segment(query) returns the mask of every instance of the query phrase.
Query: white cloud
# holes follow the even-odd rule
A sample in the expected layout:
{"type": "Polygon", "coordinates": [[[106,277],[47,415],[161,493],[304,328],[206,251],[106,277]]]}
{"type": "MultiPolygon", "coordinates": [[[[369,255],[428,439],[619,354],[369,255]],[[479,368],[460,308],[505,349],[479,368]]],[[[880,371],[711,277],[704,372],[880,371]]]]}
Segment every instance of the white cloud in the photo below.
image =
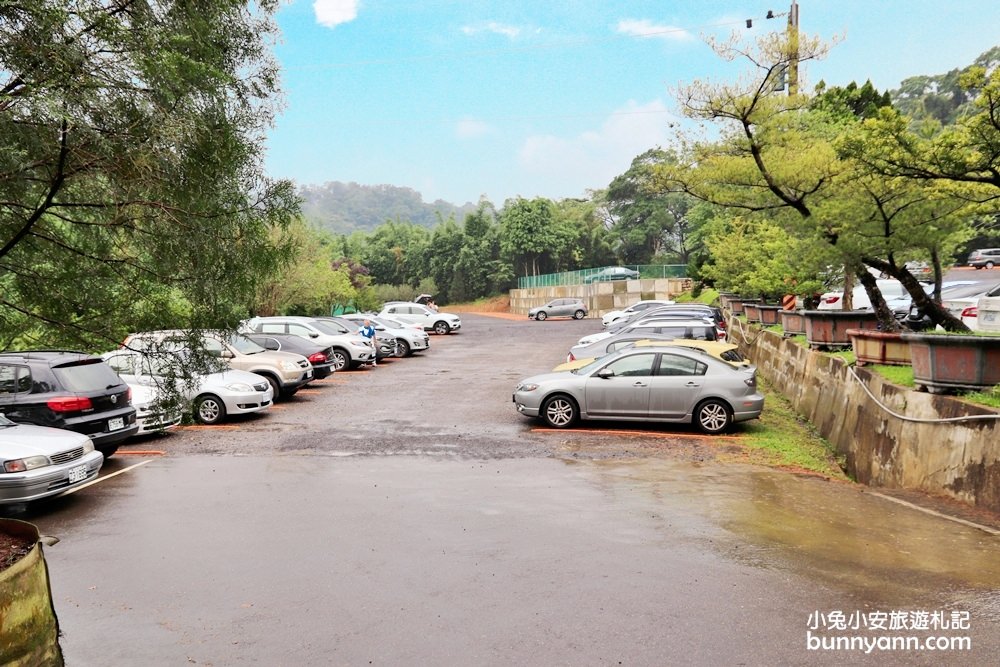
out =
{"type": "Polygon", "coordinates": [[[610,115],[600,127],[572,137],[561,137],[553,135],[539,135],[527,138],[519,149],[518,158],[523,174],[535,192],[550,192],[552,197],[581,196],[585,190],[606,187],[614,177],[626,171],[635,157],[656,146],[667,146],[670,140],[669,126],[675,119],[661,100],[640,105],[631,100],[626,106],[610,115]]]}
{"type": "Polygon", "coordinates": [[[522,33],[522,29],[518,27],[502,24],[495,22],[488,22],[474,26],[462,26],[461,31],[465,34],[471,36],[481,33],[489,33],[498,34],[513,39],[517,38],[522,33]]]}
{"type": "Polygon", "coordinates": [[[619,22],[616,28],[616,32],[631,36],[643,38],[654,38],[675,41],[694,41],[694,36],[685,29],[672,26],[655,24],[646,19],[626,19],[619,22]]]}
{"type": "Polygon", "coordinates": [[[357,18],[359,0],[316,0],[313,4],[317,22],[321,25],[332,28],[340,24],[347,23],[357,18]]]}
{"type": "Polygon", "coordinates": [[[486,122],[470,118],[466,118],[461,120],[456,124],[455,131],[456,136],[461,139],[470,139],[480,137],[493,131],[493,127],[486,122]]]}

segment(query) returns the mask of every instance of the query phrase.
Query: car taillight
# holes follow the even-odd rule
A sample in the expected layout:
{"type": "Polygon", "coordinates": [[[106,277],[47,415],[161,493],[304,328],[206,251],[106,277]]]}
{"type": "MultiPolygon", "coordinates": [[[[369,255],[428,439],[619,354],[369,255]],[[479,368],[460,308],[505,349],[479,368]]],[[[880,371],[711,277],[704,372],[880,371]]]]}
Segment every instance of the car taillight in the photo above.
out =
{"type": "Polygon", "coordinates": [[[831,295],[833,296],[824,297],[823,300],[826,303],[831,304],[835,303],[840,300],[840,296],[836,295],[831,295]]]}
{"type": "Polygon", "coordinates": [[[757,386],[756,379],[756,374],[754,373],[748,378],[744,379],[744,383],[749,387],[754,388],[757,386]]]}
{"type": "Polygon", "coordinates": [[[567,361],[570,362],[575,361],[576,359],[576,357],[570,352],[567,356],[567,361]]]}
{"type": "Polygon", "coordinates": [[[717,327],[721,329],[723,329],[727,328],[727,323],[723,320],[719,322],[718,321],[717,327]]]}
{"type": "Polygon", "coordinates": [[[131,386],[127,386],[126,396],[126,400],[129,405],[131,405],[132,397],[132,390],[131,386]]]}
{"type": "Polygon", "coordinates": [[[973,318],[978,318],[977,312],[978,314],[977,306],[970,306],[963,309],[961,313],[962,318],[968,317],[973,318]]]}
{"type": "Polygon", "coordinates": [[[324,363],[328,360],[327,355],[322,352],[316,352],[308,357],[308,359],[312,364],[324,363]]]}
{"type": "Polygon", "coordinates": [[[89,398],[85,397],[58,397],[47,400],[47,406],[55,412],[75,412],[89,410],[93,407],[89,398]]]}

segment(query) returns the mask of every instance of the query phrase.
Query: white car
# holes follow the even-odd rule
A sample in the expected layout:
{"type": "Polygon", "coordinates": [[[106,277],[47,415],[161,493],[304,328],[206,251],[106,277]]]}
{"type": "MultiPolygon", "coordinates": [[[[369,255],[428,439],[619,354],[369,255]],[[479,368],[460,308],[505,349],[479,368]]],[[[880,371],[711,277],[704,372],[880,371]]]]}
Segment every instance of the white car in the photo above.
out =
{"type": "Polygon", "coordinates": [[[298,316],[269,316],[267,317],[255,317],[243,323],[242,327],[257,333],[285,333],[299,336],[325,347],[331,348],[330,358],[334,363],[335,372],[372,363],[375,359],[376,352],[372,344],[355,330],[351,330],[332,320],[298,316]]]}
{"type": "Polygon", "coordinates": [[[613,310],[603,315],[602,320],[602,324],[606,327],[615,322],[622,319],[627,319],[631,317],[635,314],[656,306],[665,305],[674,305],[675,302],[671,300],[641,300],[623,310],[613,310]]]}
{"type": "Polygon", "coordinates": [[[395,337],[397,346],[397,356],[402,357],[411,356],[414,352],[423,351],[429,349],[429,336],[420,325],[406,324],[387,318],[356,313],[339,316],[342,318],[362,325],[365,319],[369,319],[377,331],[381,330],[395,337]]]}
{"type": "Polygon", "coordinates": [[[97,477],[104,461],[104,456],[94,448],[94,444],[87,436],[71,430],[15,423],[0,414],[0,504],[24,503],[56,495],[80,486],[97,477]]]}
{"type": "MultiPolygon", "coordinates": [[[[880,291],[887,301],[908,295],[905,289],[898,280],[890,279],[877,279],[877,284],[880,291]]],[[[820,299],[817,310],[843,310],[843,301],[844,291],[825,292],[820,299]]],[[[871,310],[872,306],[864,285],[857,284],[852,291],[853,310],[871,310]]]]}
{"type": "Polygon", "coordinates": [[[989,332],[1000,332],[1000,285],[997,285],[980,297],[977,304],[977,314],[978,330],[989,332]]]}
{"type": "MultiPolygon", "coordinates": [[[[255,413],[268,409],[273,403],[273,388],[266,378],[251,372],[231,369],[223,371],[176,379],[177,392],[191,410],[195,420],[203,424],[217,424],[230,415],[255,413]]],[[[175,361],[168,352],[154,356],[135,351],[122,349],[106,353],[102,357],[131,387],[141,386],[154,393],[169,380],[170,367],[175,361]]]]}
{"type": "Polygon", "coordinates": [[[420,324],[425,331],[433,331],[438,334],[443,335],[459,330],[461,326],[461,319],[456,315],[437,311],[416,303],[387,303],[379,313],[377,317],[386,317],[406,323],[420,324]]]}
{"type": "Polygon", "coordinates": [[[157,392],[155,387],[137,383],[128,383],[132,391],[132,404],[136,411],[136,422],[139,427],[134,435],[140,435],[168,431],[176,428],[181,424],[182,414],[180,410],[166,410],[157,405],[157,392]]]}
{"type": "Polygon", "coordinates": [[[644,335],[655,334],[662,334],[673,338],[718,341],[724,337],[711,319],[681,318],[664,319],[653,319],[629,324],[617,332],[603,331],[583,337],[577,342],[577,346],[585,346],[608,338],[619,333],[636,333],[644,335]]]}

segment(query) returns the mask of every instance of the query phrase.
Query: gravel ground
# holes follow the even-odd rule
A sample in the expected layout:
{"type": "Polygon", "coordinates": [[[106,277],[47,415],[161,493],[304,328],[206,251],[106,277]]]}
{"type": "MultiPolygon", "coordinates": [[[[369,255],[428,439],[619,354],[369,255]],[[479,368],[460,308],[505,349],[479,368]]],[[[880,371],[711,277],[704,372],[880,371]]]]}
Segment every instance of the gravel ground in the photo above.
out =
{"type": "Polygon", "coordinates": [[[338,373],[307,388],[263,414],[241,417],[216,427],[186,427],[171,434],[138,439],[121,450],[157,450],[172,454],[267,454],[386,455],[419,454],[488,459],[560,456],[598,459],[643,456],[671,456],[703,461],[736,449],[732,438],[705,438],[687,426],[603,423],[594,430],[554,431],[515,412],[510,396],[519,379],[548,370],[565,360],[566,352],[582,336],[602,329],[598,319],[533,321],[512,316],[465,314],[461,331],[443,336],[431,335],[431,350],[403,359],[388,360],[373,368],[338,373]]]}

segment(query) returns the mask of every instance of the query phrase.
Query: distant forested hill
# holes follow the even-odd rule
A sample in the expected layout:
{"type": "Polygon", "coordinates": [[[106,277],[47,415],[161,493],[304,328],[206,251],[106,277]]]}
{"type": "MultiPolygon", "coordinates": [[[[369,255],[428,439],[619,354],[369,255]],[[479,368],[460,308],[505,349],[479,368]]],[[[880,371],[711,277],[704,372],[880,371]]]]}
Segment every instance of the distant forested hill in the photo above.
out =
{"type": "Polygon", "coordinates": [[[323,185],[301,187],[299,193],[303,200],[303,212],[307,220],[319,227],[331,232],[346,234],[356,231],[371,231],[388,220],[399,220],[430,228],[452,215],[460,224],[467,213],[475,211],[477,205],[469,203],[459,206],[440,200],[430,203],[424,203],[420,194],[413,189],[388,185],[361,185],[357,183],[329,182],[323,185]]]}
{"type": "MultiPolygon", "coordinates": [[[[916,119],[933,118],[945,125],[953,124],[972,99],[960,89],[959,77],[970,68],[966,68],[955,69],[943,74],[914,76],[902,81],[899,88],[890,92],[893,106],[902,113],[916,119]]],[[[970,66],[980,66],[991,72],[1000,65],[1000,45],[987,51],[978,57],[970,66]]]]}

